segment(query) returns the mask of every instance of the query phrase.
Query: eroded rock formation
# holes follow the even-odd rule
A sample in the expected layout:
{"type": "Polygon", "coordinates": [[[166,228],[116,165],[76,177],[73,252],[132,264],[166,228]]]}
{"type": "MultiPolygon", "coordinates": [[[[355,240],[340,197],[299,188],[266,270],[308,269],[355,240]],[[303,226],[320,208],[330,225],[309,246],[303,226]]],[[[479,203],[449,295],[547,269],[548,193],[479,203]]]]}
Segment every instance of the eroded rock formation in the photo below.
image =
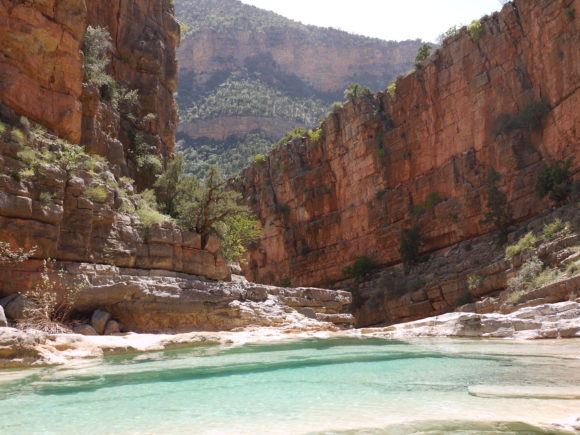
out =
{"type": "Polygon", "coordinates": [[[491,232],[492,226],[484,223],[489,169],[494,168],[501,176],[498,186],[507,196],[512,222],[521,222],[536,215],[549,206],[534,193],[535,178],[544,163],[571,158],[573,173],[580,169],[580,120],[577,109],[580,99],[578,20],[572,11],[580,11],[579,0],[516,1],[503,7],[502,12],[481,20],[481,35],[470,35],[465,28],[450,39],[414,72],[397,81],[396,87],[370,98],[359,98],[323,121],[323,139],[315,143],[308,138],[298,139],[273,151],[265,163],[257,164],[244,172],[240,188],[261,218],[265,229],[263,238],[251,252],[245,272],[249,279],[264,282],[290,281],[295,285],[332,285],[343,279],[343,270],[361,257],[367,256],[384,266],[401,262],[399,250],[402,231],[416,226],[421,235],[420,253],[430,253],[491,232]],[[527,111],[539,109],[541,114],[524,126],[506,128],[505,121],[524,118],[527,111]]]}

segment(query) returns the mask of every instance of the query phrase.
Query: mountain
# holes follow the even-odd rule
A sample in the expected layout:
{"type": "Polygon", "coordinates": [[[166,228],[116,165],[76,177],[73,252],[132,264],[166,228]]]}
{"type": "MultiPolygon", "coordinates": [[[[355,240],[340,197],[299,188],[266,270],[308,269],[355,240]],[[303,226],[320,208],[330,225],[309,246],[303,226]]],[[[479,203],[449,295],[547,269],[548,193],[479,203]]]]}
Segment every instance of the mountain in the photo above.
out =
{"type": "Polygon", "coordinates": [[[236,0],[175,0],[176,14],[182,29],[182,41],[178,54],[180,79],[177,98],[181,119],[178,134],[178,150],[186,156],[190,171],[202,176],[209,164],[218,164],[226,175],[232,175],[247,165],[253,155],[267,152],[284,133],[296,127],[310,128],[318,124],[334,101],[342,100],[343,91],[350,83],[357,82],[374,90],[382,90],[394,78],[409,71],[420,44],[420,40],[397,42],[380,40],[354,35],[338,30],[304,25],[268,11],[244,4],[236,0]]]}

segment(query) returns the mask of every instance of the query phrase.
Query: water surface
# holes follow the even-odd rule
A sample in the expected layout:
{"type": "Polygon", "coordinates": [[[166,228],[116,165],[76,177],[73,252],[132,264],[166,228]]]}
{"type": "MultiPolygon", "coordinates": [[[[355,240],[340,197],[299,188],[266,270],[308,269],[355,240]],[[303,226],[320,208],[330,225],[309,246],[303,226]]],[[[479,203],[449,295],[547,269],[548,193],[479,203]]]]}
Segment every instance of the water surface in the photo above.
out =
{"type": "Polygon", "coordinates": [[[0,433],[5,434],[91,434],[160,433],[231,434],[374,433],[545,433],[520,422],[536,424],[553,422],[580,413],[580,396],[575,396],[574,386],[580,386],[580,361],[572,350],[579,342],[567,344],[493,342],[461,340],[421,340],[410,342],[376,339],[313,339],[280,343],[237,346],[216,346],[92,360],[73,367],[0,372],[0,433]],[[562,346],[570,346],[569,353],[562,346]]]}

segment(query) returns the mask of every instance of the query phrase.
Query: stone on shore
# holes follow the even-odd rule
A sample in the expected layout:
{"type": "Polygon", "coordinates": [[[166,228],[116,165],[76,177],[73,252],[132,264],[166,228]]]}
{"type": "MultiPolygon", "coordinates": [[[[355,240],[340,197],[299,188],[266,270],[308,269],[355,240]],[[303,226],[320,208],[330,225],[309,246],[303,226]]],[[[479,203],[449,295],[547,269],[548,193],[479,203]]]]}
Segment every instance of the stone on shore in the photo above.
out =
{"type": "Polygon", "coordinates": [[[106,325],[104,332],[104,335],[111,335],[115,334],[120,333],[120,326],[118,322],[114,320],[109,320],[106,325]]]}
{"type": "Polygon", "coordinates": [[[6,317],[4,311],[3,307],[0,304],[0,327],[7,327],[8,325],[6,317]]]}
{"type": "Polygon", "coordinates": [[[88,324],[78,324],[73,327],[73,330],[75,333],[87,336],[94,336],[99,335],[94,327],[88,324]]]}
{"type": "Polygon", "coordinates": [[[111,314],[105,311],[101,310],[95,310],[91,318],[91,324],[99,335],[103,335],[105,332],[106,326],[111,318],[111,314]]]}

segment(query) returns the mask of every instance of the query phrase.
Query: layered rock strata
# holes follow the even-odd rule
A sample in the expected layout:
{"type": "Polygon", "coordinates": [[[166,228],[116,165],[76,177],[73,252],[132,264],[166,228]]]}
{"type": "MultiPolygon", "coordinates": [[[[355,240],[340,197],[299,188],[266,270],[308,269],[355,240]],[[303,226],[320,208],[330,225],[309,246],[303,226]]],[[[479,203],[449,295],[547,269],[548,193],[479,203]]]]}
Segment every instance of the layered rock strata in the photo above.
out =
{"type": "MultiPolygon", "coordinates": [[[[465,28],[450,39],[414,72],[397,81],[394,87],[371,98],[360,98],[348,103],[324,121],[322,139],[315,141],[308,138],[297,139],[273,151],[266,162],[256,164],[243,173],[240,189],[264,223],[264,237],[250,252],[244,272],[249,279],[264,282],[290,281],[295,285],[334,285],[343,279],[343,270],[365,255],[384,267],[401,262],[399,247],[403,230],[417,227],[421,237],[420,254],[431,253],[492,232],[493,228],[485,219],[489,172],[492,168],[501,175],[497,187],[506,194],[513,224],[529,219],[548,207],[547,201],[537,199],[534,189],[536,175],[546,163],[572,159],[572,173],[580,169],[580,120],[577,109],[580,99],[579,87],[578,24],[573,11],[580,11],[579,0],[517,1],[506,5],[501,12],[481,19],[481,33],[468,32],[465,28]]],[[[435,312],[429,307],[421,315],[435,312]]]]}
{"type": "MultiPolygon", "coordinates": [[[[281,288],[250,283],[241,277],[233,282],[217,282],[182,273],[77,263],[57,263],[54,271],[65,270],[66,282],[82,287],[74,306],[77,318],[94,316],[93,310],[97,308],[107,312],[127,330],[139,332],[172,332],[198,330],[227,330],[251,326],[281,327],[301,323],[301,319],[309,318],[314,322],[347,326],[353,324],[353,316],[345,312],[352,300],[349,292],[309,288],[281,288]]],[[[10,272],[0,272],[0,281],[4,287],[11,281],[20,289],[31,288],[39,279],[38,272],[40,265],[31,262],[26,265],[13,268],[10,272]]]]}

